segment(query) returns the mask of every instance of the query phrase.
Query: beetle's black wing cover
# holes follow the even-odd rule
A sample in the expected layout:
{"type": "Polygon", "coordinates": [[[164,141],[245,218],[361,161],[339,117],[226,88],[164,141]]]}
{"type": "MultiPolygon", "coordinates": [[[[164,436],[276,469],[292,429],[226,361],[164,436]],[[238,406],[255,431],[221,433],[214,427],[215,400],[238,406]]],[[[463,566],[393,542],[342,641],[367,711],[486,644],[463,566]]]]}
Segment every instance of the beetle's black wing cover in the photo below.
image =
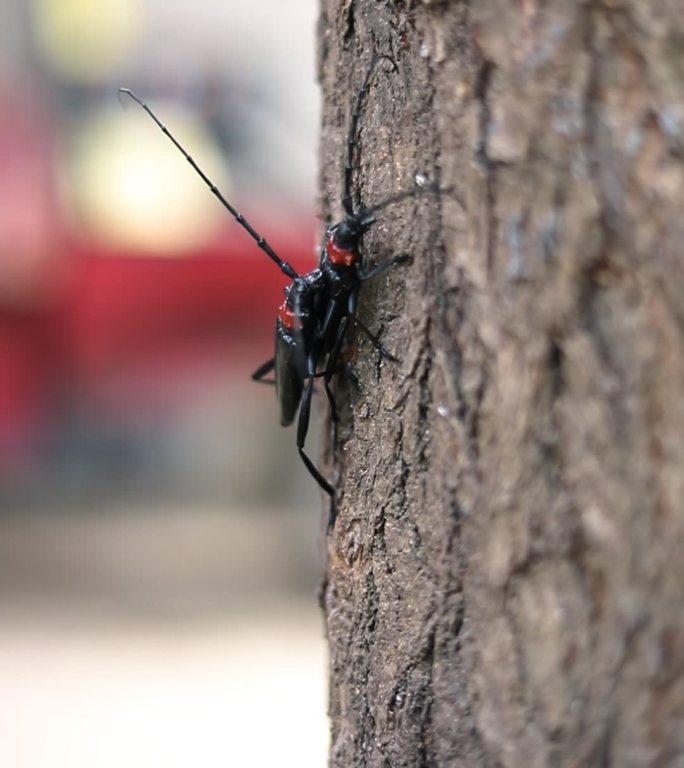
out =
{"type": "Polygon", "coordinates": [[[276,382],[276,390],[281,412],[281,426],[289,426],[293,422],[302,396],[305,362],[303,358],[303,346],[296,336],[300,334],[286,330],[280,323],[276,332],[275,374],[276,382]]]}

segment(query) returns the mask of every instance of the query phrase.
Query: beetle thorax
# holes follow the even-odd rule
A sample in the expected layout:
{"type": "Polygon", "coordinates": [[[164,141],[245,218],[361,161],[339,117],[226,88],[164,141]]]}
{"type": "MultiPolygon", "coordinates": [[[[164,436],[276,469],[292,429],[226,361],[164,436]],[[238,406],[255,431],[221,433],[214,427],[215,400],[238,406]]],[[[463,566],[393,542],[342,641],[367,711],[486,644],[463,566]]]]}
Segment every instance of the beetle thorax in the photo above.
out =
{"type": "Polygon", "coordinates": [[[325,250],[329,263],[334,267],[342,268],[351,267],[359,263],[360,257],[358,245],[361,233],[355,221],[348,219],[328,230],[326,239],[325,250]]]}

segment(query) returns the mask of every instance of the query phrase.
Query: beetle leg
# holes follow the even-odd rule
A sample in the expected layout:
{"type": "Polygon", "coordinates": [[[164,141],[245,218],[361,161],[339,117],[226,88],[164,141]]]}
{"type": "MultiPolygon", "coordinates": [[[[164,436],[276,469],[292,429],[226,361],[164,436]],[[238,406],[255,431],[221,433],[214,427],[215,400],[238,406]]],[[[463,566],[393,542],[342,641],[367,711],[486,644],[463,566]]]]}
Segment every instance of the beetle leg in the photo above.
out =
{"type": "Polygon", "coordinates": [[[308,430],[310,419],[310,411],[316,367],[315,362],[311,356],[306,363],[308,368],[306,382],[299,411],[297,431],[297,447],[301,458],[310,473],[319,485],[329,496],[334,497],[334,489],[320,473],[311,460],[304,451],[304,446],[308,430]]]}
{"type": "Polygon", "coordinates": [[[251,376],[252,380],[262,383],[271,385],[275,385],[275,379],[265,379],[264,377],[275,369],[275,358],[271,358],[257,369],[251,376]]]}
{"type": "Polygon", "coordinates": [[[382,357],[392,362],[398,363],[399,359],[385,349],[380,341],[361,320],[356,317],[354,317],[355,322],[368,338],[382,357]]]}
{"type": "Polygon", "coordinates": [[[323,376],[325,389],[331,408],[331,420],[336,424],[338,419],[336,406],[334,396],[330,388],[330,382],[334,374],[338,372],[339,368],[338,364],[341,347],[345,337],[348,323],[348,316],[344,316],[338,327],[337,334],[333,348],[328,356],[323,376]]]}
{"type": "Polygon", "coordinates": [[[364,273],[360,273],[360,279],[364,282],[375,277],[388,269],[401,265],[411,263],[413,259],[411,255],[403,254],[377,264],[364,273]]]}

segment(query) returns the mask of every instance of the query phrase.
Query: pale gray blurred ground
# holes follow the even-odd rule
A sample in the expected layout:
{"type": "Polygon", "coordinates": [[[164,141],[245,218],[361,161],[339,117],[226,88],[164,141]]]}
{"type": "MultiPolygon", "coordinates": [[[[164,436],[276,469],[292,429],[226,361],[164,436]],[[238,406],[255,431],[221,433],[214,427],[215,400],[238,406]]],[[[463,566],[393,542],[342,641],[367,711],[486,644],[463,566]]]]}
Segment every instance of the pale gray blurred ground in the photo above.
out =
{"type": "Polygon", "coordinates": [[[314,593],[316,558],[303,551],[295,515],[272,512],[243,514],[229,510],[164,507],[110,509],[107,514],[5,514],[0,519],[0,764],[13,768],[91,768],[159,766],[322,766],[326,764],[327,730],[323,628],[314,593]]]}

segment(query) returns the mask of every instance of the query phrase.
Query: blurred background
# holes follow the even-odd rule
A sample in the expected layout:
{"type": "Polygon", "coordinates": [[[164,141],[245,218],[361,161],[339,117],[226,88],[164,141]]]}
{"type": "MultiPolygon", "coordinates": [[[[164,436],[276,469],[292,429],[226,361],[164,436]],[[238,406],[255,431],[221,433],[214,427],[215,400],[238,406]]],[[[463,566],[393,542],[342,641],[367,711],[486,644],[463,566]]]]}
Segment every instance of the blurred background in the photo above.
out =
{"type": "MultiPolygon", "coordinates": [[[[296,456],[294,431],[281,429],[273,389],[250,382],[250,374],[273,354],[274,317],[286,281],[224,209],[140,107],[117,97],[118,86],[130,87],[151,106],[227,196],[282,257],[304,272],[314,265],[318,226],[314,213],[318,103],[314,77],[315,0],[90,0],[0,0],[0,681],[0,764],[4,766],[227,766],[322,766],[326,759],[325,655],[315,595],[320,568],[320,495],[296,456]]],[[[310,448],[314,454],[318,425],[312,424],[310,448]]]]}

